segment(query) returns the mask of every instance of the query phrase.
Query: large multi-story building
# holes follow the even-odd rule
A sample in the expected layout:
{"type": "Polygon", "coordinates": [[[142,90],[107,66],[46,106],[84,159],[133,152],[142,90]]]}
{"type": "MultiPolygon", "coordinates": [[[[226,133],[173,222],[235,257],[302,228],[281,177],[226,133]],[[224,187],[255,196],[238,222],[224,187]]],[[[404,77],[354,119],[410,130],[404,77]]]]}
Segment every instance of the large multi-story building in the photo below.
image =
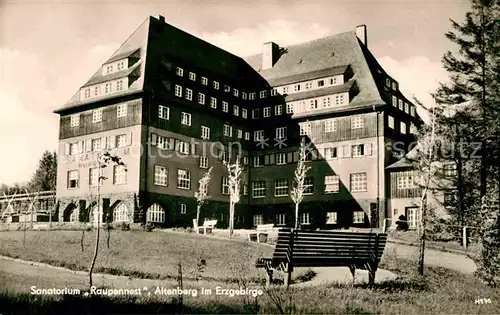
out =
{"type": "Polygon", "coordinates": [[[297,148],[302,137],[309,143],[308,162],[311,168],[305,180],[307,188],[299,210],[302,227],[335,228],[353,226],[377,226],[392,213],[386,209],[389,194],[387,166],[395,161],[392,152],[398,145],[401,149],[413,140],[413,128],[421,123],[414,106],[399,90],[397,81],[386,73],[367,48],[367,26],[358,26],[356,30],[284,48],[273,42],[263,44],[263,53],[242,59],[170,25],[161,17],[149,17],[77,92],[68,103],[54,112],[60,115],[59,153],[57,187],[60,221],[94,221],[97,214],[117,222],[150,222],[164,226],[189,225],[196,214],[195,194],[200,177],[213,166],[209,190],[210,200],[202,207],[202,218],[215,218],[222,227],[228,222],[228,178],[223,162],[239,158],[245,168],[242,178],[242,197],[236,208],[235,227],[249,227],[264,223],[275,223],[278,227],[294,223],[294,208],[289,195],[298,158],[297,148]],[[121,157],[126,166],[112,165],[99,169],[99,156],[108,151],[121,157]],[[100,210],[95,206],[97,193],[102,199],[100,210]],[[100,175],[106,178],[98,188],[100,175]]]}

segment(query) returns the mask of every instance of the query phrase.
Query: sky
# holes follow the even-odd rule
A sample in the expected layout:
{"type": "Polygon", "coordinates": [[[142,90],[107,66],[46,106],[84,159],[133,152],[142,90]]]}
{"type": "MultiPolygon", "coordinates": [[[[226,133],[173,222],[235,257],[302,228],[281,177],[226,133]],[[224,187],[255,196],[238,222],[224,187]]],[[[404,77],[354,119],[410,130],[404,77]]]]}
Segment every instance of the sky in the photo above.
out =
{"type": "Polygon", "coordinates": [[[35,170],[40,157],[45,150],[56,150],[58,141],[58,116],[51,111],[61,106],[78,90],[148,16],[164,15],[166,22],[242,57],[260,52],[264,42],[273,41],[283,47],[355,29],[358,24],[366,24],[368,31],[368,47],[388,73],[399,82],[401,91],[411,99],[413,94],[426,104],[432,103],[429,93],[434,91],[440,82],[447,81],[447,75],[441,65],[441,57],[447,51],[455,48],[443,35],[450,30],[450,18],[461,22],[470,2],[461,0],[421,1],[346,1],[321,0],[303,1],[275,1],[271,0],[225,1],[110,1],[18,1],[0,0],[0,183],[10,184],[28,181],[35,170]]]}

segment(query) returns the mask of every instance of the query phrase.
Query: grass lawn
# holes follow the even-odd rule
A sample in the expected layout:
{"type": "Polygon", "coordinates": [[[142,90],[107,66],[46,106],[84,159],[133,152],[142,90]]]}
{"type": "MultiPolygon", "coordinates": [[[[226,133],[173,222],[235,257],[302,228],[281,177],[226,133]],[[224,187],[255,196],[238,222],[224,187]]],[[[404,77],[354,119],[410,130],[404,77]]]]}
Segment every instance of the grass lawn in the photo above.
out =
{"type": "MultiPolygon", "coordinates": [[[[99,272],[153,279],[166,279],[178,277],[178,262],[182,261],[183,274],[185,279],[195,279],[198,274],[197,266],[203,259],[207,263],[201,277],[207,279],[229,282],[242,277],[249,279],[261,277],[253,264],[258,257],[266,257],[271,256],[274,248],[242,241],[222,240],[194,234],[112,230],[111,234],[110,249],[106,248],[106,233],[101,233],[100,248],[95,271],[99,272]]],[[[42,262],[75,270],[88,270],[93,255],[95,238],[95,232],[85,232],[84,245],[84,252],[81,251],[81,231],[27,231],[25,246],[23,246],[23,231],[12,231],[10,232],[0,232],[0,255],[32,261],[42,262]]]]}
{"type": "MultiPolygon", "coordinates": [[[[461,244],[461,240],[439,241],[430,240],[426,240],[426,244],[438,249],[448,249],[466,252],[467,253],[476,253],[479,249],[479,244],[475,243],[470,244],[466,250],[461,244]]],[[[416,243],[418,244],[420,242],[419,237],[416,231],[407,231],[403,232],[394,230],[389,232],[389,236],[390,238],[407,242],[416,243]]]]}

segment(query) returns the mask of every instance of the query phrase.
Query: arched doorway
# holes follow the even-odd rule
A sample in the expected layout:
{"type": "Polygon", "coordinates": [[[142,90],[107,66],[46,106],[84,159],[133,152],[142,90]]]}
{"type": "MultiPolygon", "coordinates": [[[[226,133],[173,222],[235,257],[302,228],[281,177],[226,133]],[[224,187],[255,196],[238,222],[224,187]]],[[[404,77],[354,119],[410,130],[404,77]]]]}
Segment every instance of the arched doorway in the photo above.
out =
{"type": "Polygon", "coordinates": [[[126,204],[122,202],[118,202],[113,208],[113,222],[129,222],[130,218],[129,217],[129,210],[126,204]]]}
{"type": "Polygon", "coordinates": [[[165,222],[165,210],[157,203],[152,204],[147,210],[146,215],[146,222],[149,223],[153,223],[164,224],[165,222]]]}
{"type": "Polygon", "coordinates": [[[78,215],[78,211],[76,211],[77,207],[74,203],[70,203],[66,208],[63,213],[63,222],[78,222],[79,220],[78,215]]]}

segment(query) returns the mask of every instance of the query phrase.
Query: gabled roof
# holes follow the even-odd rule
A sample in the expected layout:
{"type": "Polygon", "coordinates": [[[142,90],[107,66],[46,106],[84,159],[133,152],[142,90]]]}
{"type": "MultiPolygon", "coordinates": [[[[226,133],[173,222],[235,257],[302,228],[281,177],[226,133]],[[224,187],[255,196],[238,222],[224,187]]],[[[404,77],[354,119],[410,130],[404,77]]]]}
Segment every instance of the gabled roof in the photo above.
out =
{"type": "Polygon", "coordinates": [[[257,54],[244,59],[262,76],[269,82],[279,82],[290,77],[299,76],[304,79],[308,78],[313,79],[318,73],[332,71],[332,73],[338,73],[342,68],[347,66],[351,67],[354,75],[350,80],[355,80],[360,92],[351,101],[350,105],[355,106],[367,103],[385,104],[381,97],[373,75],[369,66],[362,48],[364,44],[360,42],[354,31],[352,31],[307,42],[287,47],[280,50],[284,51],[271,69],[262,69],[262,54],[257,54]]]}

